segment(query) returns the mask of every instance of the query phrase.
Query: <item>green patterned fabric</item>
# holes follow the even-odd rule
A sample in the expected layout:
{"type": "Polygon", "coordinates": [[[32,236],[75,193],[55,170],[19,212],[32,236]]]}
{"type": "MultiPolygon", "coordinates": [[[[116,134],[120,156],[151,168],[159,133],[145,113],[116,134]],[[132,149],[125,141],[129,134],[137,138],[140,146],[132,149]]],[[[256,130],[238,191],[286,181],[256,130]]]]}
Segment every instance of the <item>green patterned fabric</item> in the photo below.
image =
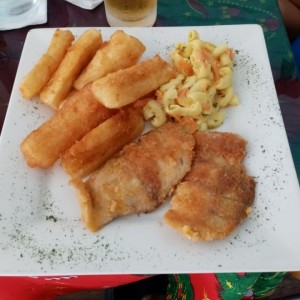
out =
{"type": "Polygon", "coordinates": [[[170,13],[170,1],[158,1],[158,2],[158,10],[159,20],[157,26],[198,26],[213,25],[236,24],[249,24],[250,19],[252,24],[259,24],[263,29],[267,45],[268,52],[273,72],[274,79],[283,78],[294,78],[298,75],[290,45],[285,28],[283,25],[281,15],[277,5],[277,0],[238,0],[234,1],[218,0],[172,0],[172,13],[170,13]],[[277,44],[280,40],[280,45],[277,44]]]}
{"type": "Polygon", "coordinates": [[[219,273],[221,274],[216,274],[216,276],[220,284],[219,291],[220,298],[226,300],[238,300],[242,298],[245,294],[259,278],[260,274],[261,273],[247,273],[246,275],[242,276],[236,273],[219,273]]]}
{"type": "Polygon", "coordinates": [[[276,288],[281,282],[286,274],[282,272],[276,273],[230,273],[208,274],[183,274],[169,275],[169,282],[167,290],[166,300],[241,300],[264,299],[268,299],[270,295],[272,295],[276,288]]]}
{"type": "Polygon", "coordinates": [[[277,287],[279,283],[284,279],[285,273],[283,272],[280,272],[276,273],[262,273],[259,278],[255,283],[252,288],[252,289],[255,299],[265,299],[272,294],[277,287]]]}

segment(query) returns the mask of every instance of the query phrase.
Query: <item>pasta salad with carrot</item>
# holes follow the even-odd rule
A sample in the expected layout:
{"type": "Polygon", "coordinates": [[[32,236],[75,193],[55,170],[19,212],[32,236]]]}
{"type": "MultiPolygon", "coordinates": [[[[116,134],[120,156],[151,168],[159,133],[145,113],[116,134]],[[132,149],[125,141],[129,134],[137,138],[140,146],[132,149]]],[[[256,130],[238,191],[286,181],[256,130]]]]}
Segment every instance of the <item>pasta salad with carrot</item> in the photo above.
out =
{"type": "Polygon", "coordinates": [[[210,129],[219,127],[224,121],[224,113],[219,109],[234,105],[238,105],[239,100],[232,86],[233,74],[234,50],[226,44],[218,45],[202,40],[197,32],[193,30],[189,34],[187,43],[176,43],[175,49],[171,51],[170,56],[178,72],[178,76],[162,86],[156,91],[155,98],[147,102],[143,110],[145,120],[150,120],[153,126],[158,127],[165,123],[170,117],[186,126],[189,131],[193,132],[197,130],[204,131],[210,129]]]}

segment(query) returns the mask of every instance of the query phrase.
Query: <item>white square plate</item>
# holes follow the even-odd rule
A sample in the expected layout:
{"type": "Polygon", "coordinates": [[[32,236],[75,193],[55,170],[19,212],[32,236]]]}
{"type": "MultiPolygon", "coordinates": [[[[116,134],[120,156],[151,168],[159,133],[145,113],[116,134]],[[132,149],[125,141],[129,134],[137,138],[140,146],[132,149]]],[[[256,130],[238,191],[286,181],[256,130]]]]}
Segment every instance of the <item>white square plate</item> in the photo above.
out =
{"type": "MultiPolygon", "coordinates": [[[[0,153],[0,275],[35,275],[108,274],[114,273],[125,274],[228,272],[246,271],[251,272],[300,270],[300,264],[300,199],[299,186],[275,90],[263,33],[261,28],[256,25],[226,26],[155,28],[125,28],[124,31],[139,38],[148,47],[143,59],[159,53],[167,60],[169,51],[173,48],[176,42],[187,40],[189,31],[193,29],[198,31],[202,39],[218,44],[227,43],[237,51],[234,78],[234,85],[241,102],[239,106],[226,109],[226,121],[218,130],[238,133],[248,140],[248,155],[245,161],[249,174],[255,177],[257,187],[253,214],[233,234],[224,240],[205,243],[196,243],[188,240],[164,223],[162,217],[169,205],[168,201],[155,212],[145,215],[124,217],[114,221],[95,234],[86,231],[80,219],[80,211],[75,191],[68,184],[68,178],[57,163],[53,168],[46,170],[30,169],[20,153],[19,146],[21,142],[29,132],[49,118],[53,111],[37,101],[22,101],[18,88],[21,79],[30,69],[46,49],[52,36],[54,29],[38,29],[30,31],[27,37],[17,73],[1,138],[0,153]]],[[[100,28],[104,39],[108,39],[116,28],[100,28]]],[[[85,28],[71,28],[77,36],[83,32],[85,28]]]]}

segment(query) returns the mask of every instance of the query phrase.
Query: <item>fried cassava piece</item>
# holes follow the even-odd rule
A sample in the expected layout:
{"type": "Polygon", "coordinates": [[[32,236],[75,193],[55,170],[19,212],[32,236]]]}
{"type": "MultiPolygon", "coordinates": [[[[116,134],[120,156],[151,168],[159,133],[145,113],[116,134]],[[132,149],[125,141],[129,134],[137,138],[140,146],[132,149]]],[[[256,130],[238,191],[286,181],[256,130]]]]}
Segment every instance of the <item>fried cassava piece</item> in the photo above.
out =
{"type": "Polygon", "coordinates": [[[79,90],[85,86],[85,85],[105,76],[110,73],[114,72],[118,70],[126,68],[136,64],[146,49],[140,40],[134,37],[127,34],[121,30],[116,30],[112,35],[109,41],[103,43],[92,59],[87,66],[76,80],[73,85],[75,89],[79,90]]]}
{"type": "Polygon", "coordinates": [[[49,46],[46,52],[41,57],[38,61],[26,76],[22,80],[20,84],[20,91],[22,95],[25,99],[29,99],[37,95],[48,82],[53,74],[59,66],[72,43],[74,39],[74,35],[68,30],[56,29],[54,33],[49,46]]]}
{"type": "Polygon", "coordinates": [[[84,177],[100,167],[109,159],[127,144],[134,141],[142,132],[144,128],[144,121],[141,113],[133,108],[127,108],[120,111],[100,124],[89,132],[80,140],[72,145],[61,157],[61,164],[65,171],[72,177],[84,177]]]}
{"type": "Polygon", "coordinates": [[[128,68],[117,71],[97,80],[92,83],[92,91],[96,99],[106,107],[111,108],[120,108],[132,103],[157,89],[162,85],[170,81],[171,79],[176,77],[177,73],[173,67],[169,63],[162,59],[159,55],[155,55],[154,57],[138,63],[128,68]]]}
{"type": "Polygon", "coordinates": [[[90,88],[89,84],[81,90],[74,93],[65,100],[64,104],[60,109],[56,110],[53,116],[25,137],[20,146],[23,155],[30,167],[40,167],[44,168],[51,167],[60,157],[60,156],[76,142],[81,139],[94,128],[117,112],[116,111],[108,109],[95,100],[90,88]]]}

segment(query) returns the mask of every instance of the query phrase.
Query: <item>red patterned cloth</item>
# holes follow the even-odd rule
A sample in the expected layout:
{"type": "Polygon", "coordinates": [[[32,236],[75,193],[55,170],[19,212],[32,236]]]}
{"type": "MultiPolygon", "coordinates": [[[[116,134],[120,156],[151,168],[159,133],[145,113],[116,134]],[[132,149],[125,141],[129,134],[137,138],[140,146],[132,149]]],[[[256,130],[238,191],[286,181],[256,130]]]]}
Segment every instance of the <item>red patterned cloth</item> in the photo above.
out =
{"type": "Polygon", "coordinates": [[[11,300],[15,299],[26,300],[53,300],[55,296],[71,293],[83,290],[93,290],[105,288],[110,288],[148,278],[147,276],[127,275],[107,275],[103,276],[93,275],[87,276],[59,276],[55,277],[51,276],[33,277],[0,277],[0,300],[11,300]]]}

